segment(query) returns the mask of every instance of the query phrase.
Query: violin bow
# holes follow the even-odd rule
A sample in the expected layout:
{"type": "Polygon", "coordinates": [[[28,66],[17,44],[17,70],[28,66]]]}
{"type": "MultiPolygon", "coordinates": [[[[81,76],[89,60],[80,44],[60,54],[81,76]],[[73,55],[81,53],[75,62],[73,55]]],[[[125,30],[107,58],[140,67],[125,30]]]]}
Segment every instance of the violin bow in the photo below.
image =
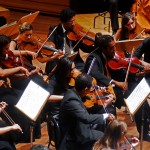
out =
{"type": "Polygon", "coordinates": [[[81,41],[89,32],[91,28],[78,40],[78,41],[74,46],[72,49],[73,51],[75,48],[81,41]]]}
{"type": "Polygon", "coordinates": [[[125,137],[124,135],[125,139],[131,147],[131,149],[136,150],[136,149],[132,144],[132,142],[131,144],[129,140],[126,135],[125,137]]]}
{"type": "Polygon", "coordinates": [[[130,59],[129,60],[129,65],[128,66],[126,75],[124,83],[125,82],[127,82],[129,74],[129,72],[131,65],[133,56],[134,48],[135,47],[133,47],[130,59]]]}
{"type": "MultiPolygon", "coordinates": [[[[125,82],[126,83],[128,79],[130,67],[131,67],[132,59],[133,57],[134,47],[133,47],[131,55],[129,62],[129,63],[126,75],[124,83],[125,82]]],[[[131,121],[134,122],[134,121],[131,114],[130,115],[131,121]]],[[[122,92],[125,93],[125,90],[122,92]]]]}
{"type": "Polygon", "coordinates": [[[140,33],[133,38],[134,39],[138,38],[145,30],[145,27],[140,33]]]}
{"type": "Polygon", "coordinates": [[[59,26],[56,26],[46,39],[41,46],[36,53],[38,54],[40,52],[42,48],[51,36],[57,28],[59,26]]]}
{"type": "MultiPolygon", "coordinates": [[[[96,60],[96,58],[94,57],[91,63],[87,73],[89,75],[96,60]]],[[[96,93],[96,96],[97,94],[99,101],[101,99],[99,95],[97,91],[96,87],[100,88],[101,87],[95,85],[93,86],[96,93]]],[[[106,107],[103,101],[101,100],[102,104],[103,107],[105,112],[108,114],[109,114],[109,112],[106,107]]]]}
{"type": "MultiPolygon", "coordinates": [[[[2,110],[2,112],[12,125],[16,124],[14,121],[4,109],[4,107],[3,109],[1,105],[0,107],[2,110]]],[[[22,130],[21,133],[23,134],[22,130]]]]}

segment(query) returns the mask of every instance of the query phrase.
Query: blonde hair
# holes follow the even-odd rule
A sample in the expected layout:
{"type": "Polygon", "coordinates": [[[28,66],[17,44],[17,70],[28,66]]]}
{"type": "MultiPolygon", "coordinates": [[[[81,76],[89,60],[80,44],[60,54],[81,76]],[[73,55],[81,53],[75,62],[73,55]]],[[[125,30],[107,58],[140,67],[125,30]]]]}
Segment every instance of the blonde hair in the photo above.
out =
{"type": "Polygon", "coordinates": [[[24,33],[26,31],[33,30],[33,28],[31,24],[27,22],[25,22],[20,25],[19,26],[19,31],[20,33],[24,33]]]}
{"type": "Polygon", "coordinates": [[[109,150],[110,149],[114,149],[118,150],[119,149],[120,141],[123,135],[125,135],[125,134],[127,131],[127,124],[125,122],[116,120],[113,120],[107,127],[104,133],[103,137],[96,142],[93,147],[93,150],[102,150],[106,148],[109,150]]]}

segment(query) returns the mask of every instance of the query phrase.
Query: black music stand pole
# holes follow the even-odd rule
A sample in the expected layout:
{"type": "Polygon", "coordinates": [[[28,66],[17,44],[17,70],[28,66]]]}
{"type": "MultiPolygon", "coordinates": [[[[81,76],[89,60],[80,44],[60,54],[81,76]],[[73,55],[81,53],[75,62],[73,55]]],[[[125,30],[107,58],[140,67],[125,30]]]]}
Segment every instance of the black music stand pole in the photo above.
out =
{"type": "Polygon", "coordinates": [[[142,113],[141,126],[141,131],[140,136],[141,134],[140,139],[140,150],[142,150],[143,144],[143,136],[144,122],[144,103],[142,106],[142,113]]]}
{"type": "Polygon", "coordinates": [[[33,131],[35,123],[32,121],[31,120],[30,129],[30,147],[34,146],[33,145],[33,131]]]}

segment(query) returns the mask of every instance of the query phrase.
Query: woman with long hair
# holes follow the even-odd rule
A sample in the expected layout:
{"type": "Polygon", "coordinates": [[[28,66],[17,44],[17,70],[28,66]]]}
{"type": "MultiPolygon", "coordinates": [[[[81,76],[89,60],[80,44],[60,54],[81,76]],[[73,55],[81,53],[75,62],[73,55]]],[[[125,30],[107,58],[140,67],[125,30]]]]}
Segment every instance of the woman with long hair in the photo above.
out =
{"type": "MultiPolygon", "coordinates": [[[[133,146],[131,142],[131,145],[130,143],[126,137],[127,129],[127,124],[125,122],[116,120],[112,120],[114,121],[110,122],[106,129],[104,133],[104,136],[100,139],[94,144],[93,150],[122,150],[126,149],[128,150],[132,150],[133,146]]],[[[134,145],[137,145],[139,141],[135,136],[131,139],[133,143],[134,141],[134,145]]]]}

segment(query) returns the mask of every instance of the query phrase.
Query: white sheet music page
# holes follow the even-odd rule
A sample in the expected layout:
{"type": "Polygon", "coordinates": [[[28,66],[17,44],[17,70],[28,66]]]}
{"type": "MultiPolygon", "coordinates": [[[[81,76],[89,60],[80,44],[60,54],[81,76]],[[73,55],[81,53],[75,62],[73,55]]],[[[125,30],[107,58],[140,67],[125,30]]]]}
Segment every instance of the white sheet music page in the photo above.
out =
{"type": "Polygon", "coordinates": [[[143,78],[133,91],[125,101],[126,104],[130,112],[130,113],[134,115],[135,113],[144,102],[147,96],[149,95],[150,91],[150,87],[147,82],[145,78],[143,78]]]}
{"type": "Polygon", "coordinates": [[[46,102],[48,97],[49,97],[50,93],[48,92],[37,84],[34,82],[32,81],[31,80],[25,90],[20,99],[16,105],[17,108],[31,119],[31,120],[36,121],[37,118],[39,114],[44,106],[46,102]]]}

